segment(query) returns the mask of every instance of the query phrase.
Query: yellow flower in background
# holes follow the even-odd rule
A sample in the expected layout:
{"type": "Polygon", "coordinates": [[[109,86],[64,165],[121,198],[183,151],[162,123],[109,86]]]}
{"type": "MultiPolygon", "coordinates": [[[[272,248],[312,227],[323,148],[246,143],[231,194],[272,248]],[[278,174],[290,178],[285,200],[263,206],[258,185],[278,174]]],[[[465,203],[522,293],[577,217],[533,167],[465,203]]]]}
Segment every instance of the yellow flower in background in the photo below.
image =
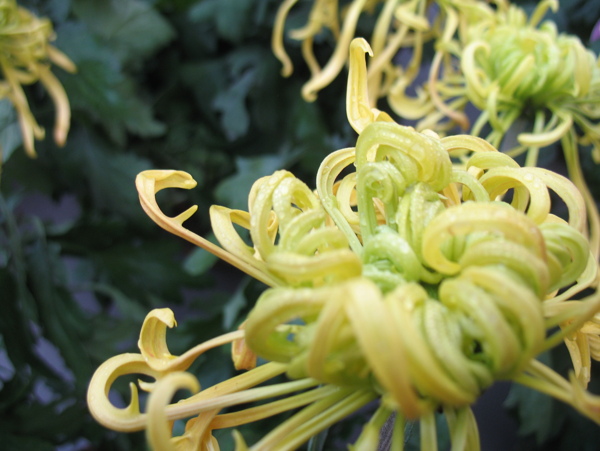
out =
{"type": "MultiPolygon", "coordinates": [[[[359,18],[370,15],[374,17],[371,42],[376,56],[369,65],[368,78],[369,95],[372,108],[380,97],[385,97],[392,110],[401,118],[417,121],[416,130],[430,129],[445,135],[457,126],[473,135],[483,137],[494,146],[514,157],[526,152],[526,166],[536,166],[540,149],[559,142],[564,152],[569,176],[582,193],[588,212],[591,249],[597,259],[600,255],[600,215],[582,174],[578,151],[579,145],[591,146],[594,159],[600,162],[600,60],[575,37],[558,33],[554,22],[542,20],[548,9],[557,10],[559,0],[542,0],[528,19],[523,9],[502,0],[489,2],[478,0],[385,0],[378,1],[354,0],[342,9],[335,0],[314,0],[306,27],[288,32],[290,37],[301,41],[302,54],[312,72],[302,92],[305,99],[314,100],[318,91],[332,82],[346,64],[346,47],[356,34],[359,18]],[[314,39],[327,33],[334,35],[336,47],[323,68],[318,64],[313,51],[314,39]],[[432,41],[435,52],[429,67],[423,59],[424,45],[432,41]],[[465,112],[472,106],[476,107],[474,114],[465,112]]],[[[273,52],[284,64],[284,75],[291,74],[292,66],[284,47],[284,24],[296,1],[288,0],[280,7],[273,36],[273,52]]]]}
{"type": "Polygon", "coordinates": [[[67,96],[61,84],[51,71],[51,64],[55,64],[68,72],[75,72],[76,68],[69,58],[49,43],[55,38],[51,22],[47,19],[37,17],[24,8],[18,6],[15,0],[0,0],[0,67],[4,79],[0,81],[0,98],[8,98],[17,111],[25,149],[30,158],[36,156],[34,140],[43,139],[45,134],[31,112],[22,86],[41,82],[50,95],[56,109],[56,117],[54,129],[54,139],[58,146],[64,145],[70,125],[70,108],[67,96]]]}
{"type": "Polygon", "coordinates": [[[594,287],[598,267],[584,234],[587,227],[584,200],[571,181],[546,169],[523,167],[479,137],[463,135],[440,138],[436,133],[398,125],[387,114],[370,107],[365,52],[371,52],[367,42],[359,39],[351,43],[347,109],[348,119],[358,135],[355,147],[338,150],[325,157],[318,172],[315,191],[285,170],[257,180],[249,193],[248,211],[211,206],[211,220],[220,248],[182,226],[196,206],[175,217],[165,216],[156,202],[156,192],[168,188],[191,189],[196,185],[189,174],[179,171],[145,171],[136,178],[142,207],[161,227],[213,253],[269,286],[239,329],[196,346],[180,356],[172,356],[166,343],[166,330],[176,324],[169,308],[150,311],[140,332],[139,351],[110,358],[96,372],[87,391],[91,414],[104,426],[120,431],[144,430],[153,449],[219,449],[212,431],[250,423],[287,411],[297,411],[249,448],[240,434],[235,432],[236,450],[296,449],[316,434],[376,399],[380,405],[356,442],[355,449],[375,450],[382,425],[395,413],[392,449],[403,449],[405,421],[419,420],[422,449],[437,450],[435,412],[442,411],[448,421],[453,449],[479,449],[479,435],[470,405],[496,380],[512,380],[553,396],[600,424],[600,399],[584,390],[589,376],[589,349],[597,349],[597,313],[600,309],[598,292],[578,300],[581,291],[594,287]],[[205,389],[187,369],[204,351],[230,343],[236,368],[249,370],[205,389]],[[144,413],[140,411],[137,385],[131,384],[132,403],[124,409],[114,407],[107,397],[117,378],[138,373],[154,379],[137,383],[149,396],[144,413]],[[568,381],[537,360],[535,356],[565,340],[574,356],[574,370],[568,381]],[[551,213],[551,191],[567,205],[568,217],[564,220],[551,213]],[[172,421],[187,419],[184,434],[172,438],[172,421]],[[174,404],[170,401],[177,390],[188,389],[193,395],[174,404]],[[264,383],[284,373],[290,382],[264,383]],[[570,346],[576,334],[584,334],[578,345],[570,346]],[[240,408],[226,414],[221,411],[234,405],[240,408]],[[257,366],[257,356],[268,362],[257,366]]]}
{"type": "MultiPolygon", "coordinates": [[[[596,205],[584,179],[579,158],[578,148],[580,144],[591,146],[593,159],[600,162],[600,60],[575,37],[557,33],[555,23],[548,21],[538,24],[548,8],[558,9],[557,0],[541,1],[529,20],[522,9],[512,5],[500,5],[492,20],[473,25],[461,40],[452,42],[442,58],[456,57],[460,62],[460,71],[454,73],[447,67],[433,67],[427,88],[436,111],[423,117],[418,127],[448,129],[447,117],[469,129],[469,120],[463,109],[470,104],[479,109],[468,132],[483,137],[496,147],[501,147],[512,157],[526,152],[526,166],[536,166],[540,149],[559,142],[564,152],[569,177],[582,193],[588,210],[590,242],[593,253],[597,258],[600,251],[600,219],[596,205]],[[512,144],[506,137],[516,135],[516,143],[512,144]]],[[[397,114],[403,115],[403,109],[396,109],[397,114]]]]}

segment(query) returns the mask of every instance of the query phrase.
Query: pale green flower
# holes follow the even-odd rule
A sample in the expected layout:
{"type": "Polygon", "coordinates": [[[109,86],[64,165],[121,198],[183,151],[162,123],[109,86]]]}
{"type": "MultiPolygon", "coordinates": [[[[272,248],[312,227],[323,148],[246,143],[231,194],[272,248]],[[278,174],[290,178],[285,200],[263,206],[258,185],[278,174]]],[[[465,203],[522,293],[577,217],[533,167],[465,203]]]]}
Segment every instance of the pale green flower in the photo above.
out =
{"type": "Polygon", "coordinates": [[[413,79],[400,76],[389,91],[388,98],[390,105],[399,116],[418,120],[417,129],[432,129],[442,132],[458,125],[473,135],[482,136],[497,148],[504,147],[506,152],[513,157],[527,151],[526,166],[536,166],[540,148],[559,142],[563,149],[570,178],[583,194],[589,218],[589,233],[593,254],[598,257],[600,250],[600,219],[595,202],[584,180],[578,154],[578,144],[591,145],[594,160],[600,160],[600,61],[575,37],[558,33],[553,22],[540,22],[548,8],[558,9],[557,0],[546,0],[539,3],[529,19],[523,10],[506,2],[497,2],[497,11],[479,15],[479,19],[461,27],[458,20],[448,32],[436,40],[436,51],[427,82],[419,91],[419,97],[409,97],[405,92],[413,79]],[[474,105],[478,111],[472,126],[465,110],[468,105],[474,105]],[[511,149],[505,137],[516,134],[518,143],[511,149]],[[521,123],[530,118],[531,129],[522,130],[521,123]]]}
{"type": "Polygon", "coordinates": [[[317,173],[316,192],[285,170],[257,180],[249,194],[248,212],[213,206],[210,212],[214,231],[222,247],[215,246],[182,226],[195,207],[173,218],[163,214],[155,200],[156,192],[166,188],[194,188],[190,174],[177,171],[145,171],[138,176],[137,184],[143,208],[160,226],[218,255],[269,286],[239,330],[198,345],[181,356],[172,356],[166,344],[166,329],[176,324],[169,309],[154,310],[146,317],[139,339],[140,354],[125,354],[108,359],[97,371],[89,386],[88,403],[93,416],[105,426],[122,431],[144,430],[153,449],[219,449],[211,431],[246,424],[294,409],[298,411],[249,448],[236,432],[236,450],[295,449],[320,432],[377,398],[380,405],[353,447],[359,450],[375,450],[382,425],[395,413],[392,449],[402,449],[405,421],[420,420],[422,450],[437,450],[435,412],[441,410],[448,421],[453,449],[479,450],[478,430],[470,406],[496,380],[512,380],[556,397],[600,424],[600,399],[585,391],[584,359],[578,363],[568,381],[537,360],[536,356],[582,330],[600,309],[598,293],[577,301],[574,296],[593,285],[598,268],[583,234],[586,228],[584,201],[575,186],[566,178],[541,168],[522,167],[482,139],[470,136],[440,137],[432,131],[420,132],[393,122],[388,115],[369,107],[365,51],[371,50],[364,40],[354,40],[351,46],[347,114],[358,136],[355,147],[337,150],[326,157],[317,173]],[[186,371],[199,354],[232,341],[234,361],[249,371],[202,390],[196,378],[186,371]],[[115,379],[128,374],[145,374],[156,382],[138,384],[150,394],[145,414],[140,411],[134,383],[130,407],[118,409],[107,398],[115,379]],[[567,221],[551,214],[550,190],[556,193],[568,207],[567,221]],[[189,418],[183,436],[171,437],[170,421],[189,418]],[[191,397],[171,405],[172,395],[180,388],[192,391],[191,397]],[[258,386],[284,372],[292,381],[258,386]],[[223,408],[254,402],[259,404],[220,414],[223,408]],[[247,245],[238,232],[240,228],[248,230],[253,245],[247,245]],[[256,367],[256,355],[269,362],[256,367]],[[501,200],[510,193],[510,203],[501,200]]]}

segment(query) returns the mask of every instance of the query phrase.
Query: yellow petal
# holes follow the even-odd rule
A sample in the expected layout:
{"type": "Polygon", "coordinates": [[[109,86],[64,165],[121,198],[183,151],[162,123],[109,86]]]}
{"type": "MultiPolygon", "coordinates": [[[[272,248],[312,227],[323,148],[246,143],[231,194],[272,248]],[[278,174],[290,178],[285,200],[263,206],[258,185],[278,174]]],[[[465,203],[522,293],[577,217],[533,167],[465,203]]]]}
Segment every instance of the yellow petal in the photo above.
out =
{"type": "Polygon", "coordinates": [[[388,114],[371,107],[369,101],[365,52],[373,55],[370,47],[366,40],[361,38],[356,38],[350,44],[350,57],[347,94],[346,101],[346,111],[349,123],[359,135],[369,123],[376,121],[381,121],[394,122],[388,114]]]}
{"type": "Polygon", "coordinates": [[[127,408],[117,408],[110,402],[108,395],[113,382],[122,375],[133,374],[144,374],[157,379],[163,374],[149,367],[142,355],[138,354],[122,354],[106,360],[96,371],[89,384],[87,395],[87,404],[93,417],[104,426],[117,431],[129,432],[143,429],[146,423],[145,415],[140,413],[137,390],[134,384],[130,384],[131,396],[131,401],[127,408]]]}
{"type": "Polygon", "coordinates": [[[171,426],[169,421],[165,412],[165,408],[171,401],[177,390],[182,389],[188,390],[195,394],[201,389],[198,381],[192,374],[183,372],[175,372],[167,375],[163,378],[155,383],[155,387],[148,399],[146,437],[148,442],[153,449],[164,451],[174,451],[175,449],[172,439],[171,426]]]}
{"type": "Polygon", "coordinates": [[[141,353],[150,367],[157,371],[182,371],[187,369],[194,361],[199,356],[208,350],[234,341],[243,338],[244,334],[243,330],[224,334],[202,343],[192,348],[180,356],[173,356],[169,351],[166,342],[166,331],[167,327],[173,327],[176,323],[173,313],[169,308],[151,310],[146,317],[143,324],[138,342],[141,353]]]}
{"type": "Polygon", "coordinates": [[[54,139],[57,145],[62,147],[65,144],[70,125],[71,112],[68,98],[64,89],[56,77],[52,74],[50,70],[46,68],[41,68],[39,74],[41,83],[45,86],[53,100],[56,110],[56,117],[54,129],[54,139]]]}
{"type": "Polygon", "coordinates": [[[525,146],[536,147],[544,147],[554,143],[561,139],[573,126],[573,120],[571,115],[567,113],[556,110],[555,116],[562,121],[552,129],[550,130],[539,133],[522,133],[517,136],[519,143],[525,146]]]}
{"type": "Polygon", "coordinates": [[[274,25],[271,44],[273,53],[283,65],[282,70],[282,75],[286,77],[290,76],[293,70],[293,65],[286,51],[283,43],[285,22],[290,9],[296,4],[298,0],[285,0],[278,8],[274,25]]]}
{"type": "MultiPolygon", "coordinates": [[[[241,338],[232,342],[232,359],[236,370],[249,370],[255,368],[257,364],[257,356],[255,352],[250,349],[247,345],[245,338],[241,338]]],[[[243,330],[245,327],[246,320],[238,328],[238,330],[243,330]]]]}
{"type": "Polygon", "coordinates": [[[150,170],[140,173],[136,178],[136,185],[140,198],[141,205],[151,219],[164,229],[210,252],[225,261],[270,286],[275,286],[279,283],[269,275],[250,265],[240,257],[230,253],[183,227],[183,222],[193,215],[198,206],[191,207],[176,217],[168,217],[161,210],[156,201],[155,193],[166,188],[176,188],[191,189],[197,186],[191,175],[183,171],[165,170],[150,170]]]}

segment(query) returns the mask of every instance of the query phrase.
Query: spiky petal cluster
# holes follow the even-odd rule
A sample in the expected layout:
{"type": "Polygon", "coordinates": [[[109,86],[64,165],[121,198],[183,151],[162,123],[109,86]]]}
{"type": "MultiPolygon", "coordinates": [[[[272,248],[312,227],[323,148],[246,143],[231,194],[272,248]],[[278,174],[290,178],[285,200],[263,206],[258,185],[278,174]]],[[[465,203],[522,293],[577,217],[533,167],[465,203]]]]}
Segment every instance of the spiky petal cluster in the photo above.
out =
{"type": "MultiPolygon", "coordinates": [[[[300,409],[255,444],[252,449],[295,449],[314,435],[377,398],[380,405],[356,443],[356,449],[376,450],[381,426],[395,413],[393,449],[402,449],[404,421],[420,420],[422,449],[437,450],[435,411],[442,410],[448,422],[454,449],[479,449],[478,432],[470,406],[493,381],[510,379],[557,397],[600,424],[600,399],[584,391],[589,373],[584,355],[568,381],[535,359],[537,354],[580,332],[600,308],[600,296],[595,294],[578,301],[573,297],[592,284],[598,270],[585,236],[585,208],[579,192],[568,179],[544,169],[522,167],[480,138],[465,136],[442,137],[393,123],[387,115],[368,106],[365,52],[371,50],[363,39],[352,42],[347,116],[359,136],[355,147],[337,150],[325,158],[318,172],[315,193],[286,170],[257,180],[249,195],[248,212],[214,206],[210,209],[213,228],[222,247],[215,246],[182,226],[195,207],[174,218],[162,214],[154,195],[165,187],[192,188],[196,184],[187,173],[176,171],[148,171],[137,176],[142,207],[162,227],[214,253],[269,285],[239,330],[208,341],[179,356],[172,356],[166,344],[166,329],[176,324],[170,309],[155,310],[148,315],[140,333],[139,352],[112,357],[98,369],[89,386],[88,401],[93,416],[106,426],[123,431],[146,429],[149,442],[156,449],[219,449],[211,431],[241,425],[294,409],[300,409]],[[232,341],[234,362],[249,371],[203,390],[187,369],[202,352],[232,341]],[[137,390],[132,383],[132,403],[125,409],[114,408],[107,396],[116,378],[138,372],[156,380],[138,384],[150,394],[145,413],[140,412],[137,390]],[[551,213],[550,190],[567,206],[568,218],[561,219],[551,213]],[[170,421],[191,417],[182,436],[171,438],[170,421]],[[181,388],[193,391],[189,398],[170,405],[173,394],[181,388]],[[220,413],[223,408],[282,397],[228,413],[220,413]],[[257,386],[285,372],[291,382],[257,386]],[[252,246],[241,238],[239,228],[248,230],[252,246]],[[256,355],[269,362],[256,367],[256,355]]],[[[237,450],[248,449],[241,435],[236,434],[237,450]]]]}

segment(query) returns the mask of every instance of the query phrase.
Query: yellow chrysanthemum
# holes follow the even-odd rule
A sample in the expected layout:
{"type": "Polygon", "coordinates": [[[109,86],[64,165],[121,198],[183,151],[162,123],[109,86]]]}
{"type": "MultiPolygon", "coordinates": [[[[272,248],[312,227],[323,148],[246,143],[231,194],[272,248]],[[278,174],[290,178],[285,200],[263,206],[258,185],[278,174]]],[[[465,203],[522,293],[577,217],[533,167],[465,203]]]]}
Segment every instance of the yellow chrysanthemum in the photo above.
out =
{"type": "MultiPolygon", "coordinates": [[[[220,248],[182,227],[196,207],[173,218],[164,215],[155,201],[156,192],[169,187],[191,188],[196,184],[187,173],[176,171],[145,171],[138,176],[137,185],[144,210],[164,228],[212,252],[265,283],[268,287],[239,330],[198,345],[179,357],[171,355],[166,343],[166,329],[176,324],[169,309],[152,310],[142,326],[138,354],[125,354],[108,359],[97,371],[89,386],[88,403],[93,416],[105,426],[122,431],[144,430],[153,449],[219,449],[211,431],[249,423],[293,409],[300,409],[250,448],[294,450],[311,437],[377,398],[380,405],[355,445],[356,449],[376,450],[382,425],[395,413],[392,449],[402,449],[404,421],[420,420],[422,449],[437,450],[435,412],[443,410],[450,428],[453,449],[479,449],[478,431],[470,406],[495,380],[512,380],[554,396],[600,424],[600,399],[585,391],[589,368],[581,358],[568,381],[535,359],[538,354],[573,336],[600,310],[600,295],[575,300],[576,295],[593,284],[598,269],[583,233],[586,227],[584,202],[575,186],[567,179],[544,169],[523,167],[482,139],[470,136],[444,137],[395,124],[386,114],[369,107],[365,51],[371,51],[364,40],[352,41],[347,112],[351,124],[359,135],[355,147],[337,150],[324,159],[317,175],[316,193],[285,170],[258,180],[250,191],[248,212],[213,206],[210,215],[220,248]],[[232,341],[234,362],[249,371],[204,390],[187,370],[200,353],[232,341]],[[140,412],[137,390],[131,383],[132,402],[123,410],[112,406],[107,396],[115,379],[128,374],[144,374],[156,380],[138,384],[150,394],[145,413],[140,412]],[[550,190],[566,204],[569,218],[562,220],[551,213],[550,190]],[[171,438],[170,421],[189,418],[183,436],[171,438]],[[191,397],[170,405],[171,396],[180,388],[193,392],[191,397]],[[221,409],[275,398],[281,398],[225,414],[221,409]],[[257,386],[285,372],[291,382],[257,386]],[[248,230],[253,245],[247,245],[238,232],[240,228],[248,230]],[[269,362],[256,367],[256,355],[269,362]]],[[[236,450],[249,449],[240,434],[235,434],[236,450]]]]}
{"type": "Polygon", "coordinates": [[[34,144],[35,139],[43,139],[45,134],[43,128],[39,126],[30,110],[22,85],[26,85],[41,82],[51,96],[56,109],[56,119],[54,129],[54,140],[60,146],[64,145],[70,125],[70,108],[67,96],[61,84],[50,70],[52,62],[68,72],[75,72],[76,68],[69,58],[48,43],[55,38],[52,25],[48,19],[37,17],[24,8],[18,6],[15,0],[0,0],[0,68],[4,77],[0,82],[0,98],[8,98],[17,111],[25,149],[30,158],[36,155],[34,144]]]}

